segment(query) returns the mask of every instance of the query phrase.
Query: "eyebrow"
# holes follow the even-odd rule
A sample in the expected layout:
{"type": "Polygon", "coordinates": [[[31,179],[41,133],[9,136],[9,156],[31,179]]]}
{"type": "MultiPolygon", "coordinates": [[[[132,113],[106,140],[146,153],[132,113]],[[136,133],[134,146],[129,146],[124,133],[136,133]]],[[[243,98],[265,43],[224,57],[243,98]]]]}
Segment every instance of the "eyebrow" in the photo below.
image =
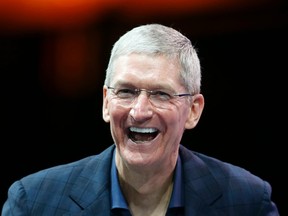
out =
{"type": "MultiPolygon", "coordinates": [[[[171,86],[166,84],[167,83],[163,83],[163,85],[161,85],[158,83],[152,85],[149,83],[147,83],[147,86],[149,86],[144,88],[144,89],[155,90],[161,90],[161,89],[163,90],[174,91],[174,90],[171,86]]],[[[139,89],[143,89],[130,82],[124,81],[117,81],[114,85],[113,87],[118,87],[116,88],[123,87],[139,89]]]]}

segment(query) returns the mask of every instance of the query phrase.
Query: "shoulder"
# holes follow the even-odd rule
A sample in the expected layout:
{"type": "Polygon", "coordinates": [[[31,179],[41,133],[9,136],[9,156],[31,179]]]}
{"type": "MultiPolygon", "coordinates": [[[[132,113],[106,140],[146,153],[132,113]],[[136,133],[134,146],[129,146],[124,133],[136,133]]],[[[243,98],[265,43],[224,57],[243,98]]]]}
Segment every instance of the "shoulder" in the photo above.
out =
{"type": "Polygon", "coordinates": [[[3,207],[3,212],[12,212],[16,215],[26,212],[37,215],[46,215],[53,214],[52,212],[63,214],[64,211],[79,211],[79,205],[88,205],[92,202],[90,198],[94,196],[96,197],[104,194],[103,190],[107,190],[109,184],[110,170],[113,152],[115,146],[113,145],[101,153],[96,155],[86,157],[77,161],[48,168],[28,175],[13,183],[8,190],[8,197],[3,207]]]}
{"type": "Polygon", "coordinates": [[[180,151],[181,158],[187,163],[185,167],[196,167],[199,169],[207,169],[212,176],[216,179],[222,180],[219,182],[226,182],[223,180],[230,181],[240,181],[244,184],[259,184],[263,185],[263,179],[255,175],[249,171],[239,166],[235,165],[201,153],[193,151],[190,150],[185,147],[181,146],[180,151]]]}
{"type": "Polygon", "coordinates": [[[61,187],[66,189],[72,185],[80,178],[87,179],[87,181],[93,178],[97,178],[100,173],[104,176],[106,170],[106,177],[110,174],[108,170],[111,164],[111,160],[113,152],[114,147],[111,146],[99,154],[86,157],[82,159],[72,162],[65,164],[58,165],[53,167],[47,168],[34,173],[28,175],[15,182],[13,185],[23,189],[27,192],[30,190],[37,190],[47,188],[56,188],[60,189],[61,187]]]}
{"type": "Polygon", "coordinates": [[[229,208],[237,209],[245,215],[243,212],[251,212],[252,210],[259,213],[260,211],[269,212],[277,212],[275,205],[271,200],[272,189],[270,184],[266,181],[247,170],[243,168],[206,155],[198,152],[192,151],[182,146],[180,148],[180,155],[184,172],[185,186],[190,192],[195,191],[203,199],[213,202],[215,207],[224,209],[229,208]],[[203,186],[199,188],[199,184],[203,186]]]}

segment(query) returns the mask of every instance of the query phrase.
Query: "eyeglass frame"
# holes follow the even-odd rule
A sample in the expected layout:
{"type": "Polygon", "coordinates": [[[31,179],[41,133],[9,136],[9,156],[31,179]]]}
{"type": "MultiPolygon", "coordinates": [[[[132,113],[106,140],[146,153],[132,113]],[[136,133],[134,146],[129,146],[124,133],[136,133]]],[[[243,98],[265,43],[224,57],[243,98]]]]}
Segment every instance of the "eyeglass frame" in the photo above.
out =
{"type": "Polygon", "coordinates": [[[117,88],[109,86],[106,86],[108,90],[112,90],[113,94],[119,99],[121,100],[128,99],[132,101],[128,103],[130,104],[129,105],[133,104],[133,103],[137,97],[138,98],[142,91],[145,91],[147,94],[148,99],[151,104],[156,107],[163,108],[163,107],[155,105],[155,101],[154,103],[150,96],[157,95],[157,93],[164,93],[169,97],[166,99],[162,99],[163,104],[165,104],[165,102],[170,102],[172,99],[185,97],[187,96],[192,97],[195,95],[188,93],[181,93],[171,94],[164,91],[158,89],[154,90],[145,89],[137,88],[131,88],[125,87],[121,88],[117,88]],[[127,90],[131,91],[130,93],[134,95],[130,97],[122,97],[117,94],[119,94],[119,90],[127,90]]]}

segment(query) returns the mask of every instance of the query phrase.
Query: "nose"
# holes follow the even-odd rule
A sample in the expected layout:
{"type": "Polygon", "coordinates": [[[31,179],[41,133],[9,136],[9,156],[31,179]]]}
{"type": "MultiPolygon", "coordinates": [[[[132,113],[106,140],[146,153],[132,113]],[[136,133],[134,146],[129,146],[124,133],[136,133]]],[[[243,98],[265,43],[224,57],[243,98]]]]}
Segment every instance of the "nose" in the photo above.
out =
{"type": "Polygon", "coordinates": [[[146,91],[141,91],[139,95],[135,99],[131,107],[130,111],[130,115],[134,120],[139,121],[139,122],[144,121],[152,117],[153,113],[153,108],[149,100],[149,96],[146,91]]]}

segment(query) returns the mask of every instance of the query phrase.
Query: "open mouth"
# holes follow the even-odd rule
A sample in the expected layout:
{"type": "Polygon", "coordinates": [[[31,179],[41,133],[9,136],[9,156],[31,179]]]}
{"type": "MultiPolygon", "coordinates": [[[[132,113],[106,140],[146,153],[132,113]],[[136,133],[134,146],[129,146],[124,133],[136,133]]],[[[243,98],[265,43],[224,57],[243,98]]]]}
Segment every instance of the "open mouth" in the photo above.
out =
{"type": "Polygon", "coordinates": [[[145,128],[131,127],[130,126],[128,135],[131,140],[135,142],[147,142],[153,140],[158,134],[158,130],[154,128],[145,128]]]}

